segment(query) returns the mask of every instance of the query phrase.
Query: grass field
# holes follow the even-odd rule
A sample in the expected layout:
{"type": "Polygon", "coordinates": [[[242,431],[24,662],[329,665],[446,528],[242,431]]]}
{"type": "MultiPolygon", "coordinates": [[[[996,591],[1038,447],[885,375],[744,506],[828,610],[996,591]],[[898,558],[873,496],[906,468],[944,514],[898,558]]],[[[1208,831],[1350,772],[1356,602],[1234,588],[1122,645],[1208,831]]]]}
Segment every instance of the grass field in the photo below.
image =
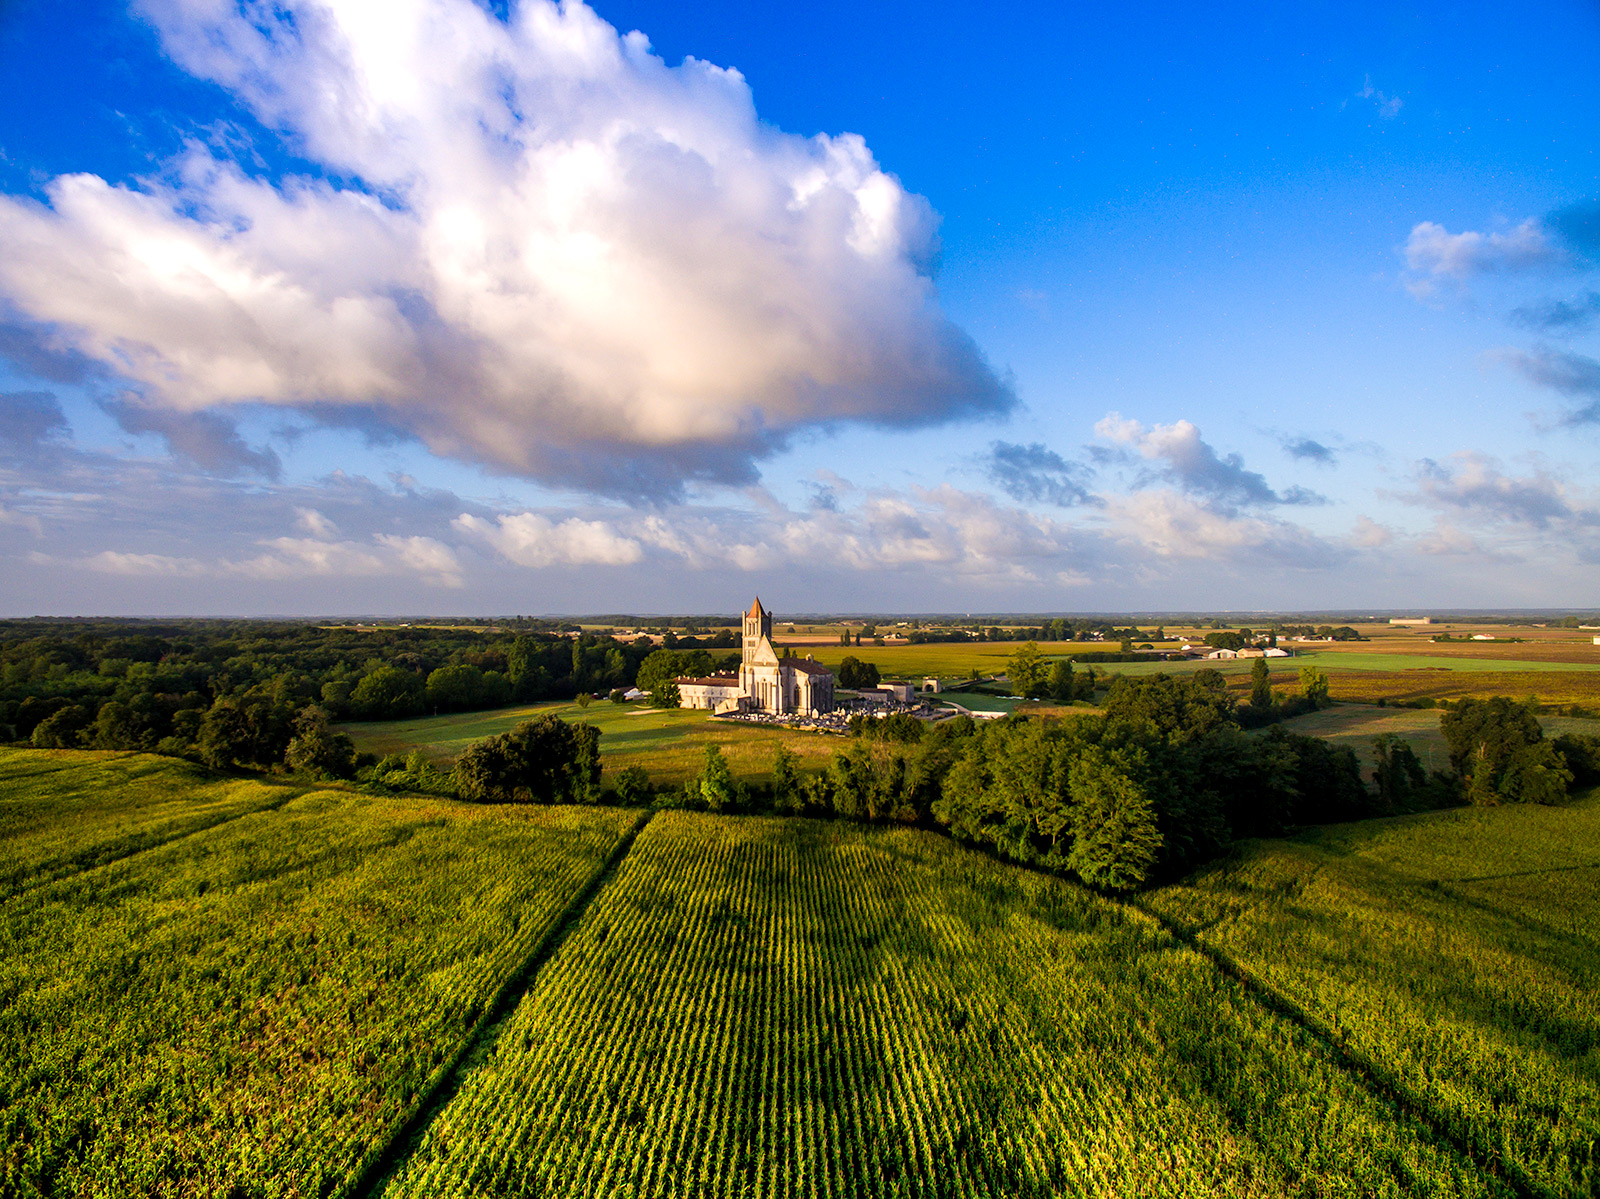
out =
{"type": "Polygon", "coordinates": [[[1287,842],[1253,842],[1237,858],[1150,897],[1151,904],[1305,1012],[1402,1094],[1507,1173],[1529,1194],[1590,1197],[1600,1185],[1600,795],[1566,806],[1468,809],[1316,830],[1287,842]]]}
{"type": "Polygon", "coordinates": [[[787,745],[807,768],[818,769],[843,745],[838,737],[771,726],[716,721],[704,710],[658,710],[637,703],[624,705],[598,701],[583,709],[572,703],[554,703],[389,722],[353,723],[339,727],[353,737],[359,750],[381,754],[420,750],[438,765],[447,765],[471,742],[506,731],[534,715],[550,712],[572,721],[586,721],[600,729],[604,777],[632,765],[643,766],[655,784],[677,784],[695,775],[704,765],[706,745],[719,745],[737,776],[754,779],[766,778],[779,745],[787,745]]]}
{"type": "Polygon", "coordinates": [[[325,791],[297,795],[273,810],[247,811],[283,800],[280,789],[247,782],[226,784],[243,816],[191,833],[172,825],[166,843],[119,844],[125,856],[106,862],[102,849],[164,782],[169,800],[210,802],[188,768],[170,761],[0,750],[0,818],[53,803],[57,785],[77,787],[58,837],[46,841],[2,819],[0,842],[14,861],[30,843],[47,855],[29,877],[55,877],[0,904],[0,1195],[326,1195],[393,1134],[436,1073],[449,1067],[472,1029],[632,824],[635,814],[603,809],[502,809],[325,791]],[[87,848],[76,855],[68,849],[74,832],[87,848]],[[63,874],[66,860],[87,868],[63,874]]]}
{"type": "MultiPolygon", "coordinates": [[[[1586,642],[1545,640],[1535,645],[1437,644],[1411,634],[1389,636],[1386,628],[1369,643],[1318,644],[1272,663],[1274,686],[1288,693],[1297,688],[1299,666],[1312,665],[1328,674],[1333,698],[1350,701],[1536,695],[1546,703],[1600,706],[1600,648],[1586,642]],[[1506,656],[1527,648],[1527,657],[1506,656]]],[[[885,677],[919,678],[935,675],[948,679],[968,678],[974,670],[985,676],[1003,674],[1018,644],[1005,641],[904,646],[820,647],[810,650],[818,660],[835,667],[847,653],[877,665],[885,677]]],[[[1245,692],[1251,661],[1199,661],[1094,663],[1096,671],[1136,676],[1165,673],[1182,675],[1205,669],[1221,671],[1236,691],[1245,692]]],[[[1043,642],[1038,647],[1046,659],[1116,649],[1097,643],[1043,642]]]]}
{"type": "MultiPolygon", "coordinates": [[[[1440,729],[1441,711],[1436,709],[1406,709],[1340,702],[1325,709],[1286,721],[1283,727],[1293,732],[1319,737],[1355,750],[1364,770],[1373,767],[1372,739],[1386,732],[1399,735],[1408,741],[1426,769],[1449,769],[1449,751],[1440,729]]],[[[1600,721],[1545,714],[1538,719],[1548,737],[1570,732],[1600,736],[1600,721]]]]}
{"type": "Polygon", "coordinates": [[[1079,1195],[1500,1194],[1464,1157],[1339,1068],[1323,1048],[1153,924],[1080,890],[975,855],[932,833],[668,812],[656,818],[383,1194],[388,1195],[1079,1195]]]}

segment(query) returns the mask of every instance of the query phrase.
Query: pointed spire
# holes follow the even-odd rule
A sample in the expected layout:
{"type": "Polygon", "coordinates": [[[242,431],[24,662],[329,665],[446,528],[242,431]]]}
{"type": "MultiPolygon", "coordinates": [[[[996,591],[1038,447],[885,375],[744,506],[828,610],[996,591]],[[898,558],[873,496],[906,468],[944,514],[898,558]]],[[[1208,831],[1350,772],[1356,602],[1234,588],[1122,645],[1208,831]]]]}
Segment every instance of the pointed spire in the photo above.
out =
{"type": "Polygon", "coordinates": [[[758,595],[754,600],[751,608],[747,615],[752,619],[757,618],[764,612],[758,595]]]}

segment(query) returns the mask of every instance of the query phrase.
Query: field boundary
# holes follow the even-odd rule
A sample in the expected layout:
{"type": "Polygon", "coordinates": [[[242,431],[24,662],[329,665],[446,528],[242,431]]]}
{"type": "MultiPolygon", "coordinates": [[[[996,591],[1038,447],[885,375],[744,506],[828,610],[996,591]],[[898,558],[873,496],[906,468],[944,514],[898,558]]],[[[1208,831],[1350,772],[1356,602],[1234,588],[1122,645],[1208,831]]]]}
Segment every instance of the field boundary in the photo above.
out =
{"type": "Polygon", "coordinates": [[[7,904],[41,888],[131,859],[141,854],[163,848],[247,817],[277,810],[296,799],[316,791],[334,789],[325,785],[287,787],[284,795],[246,810],[221,816],[217,819],[132,848],[84,861],[66,861],[61,871],[23,883],[0,895],[0,903],[7,904]]]}
{"type": "Polygon", "coordinates": [[[1548,1199],[1553,1194],[1526,1177],[1523,1171],[1491,1149],[1480,1145],[1468,1130],[1458,1127],[1458,1122],[1433,1110],[1427,1101],[1412,1094],[1389,1070],[1348,1044],[1336,1029],[1266,982],[1226,952],[1201,940],[1201,930],[1193,930],[1135,899],[1127,899],[1128,906],[1156,923],[1182,944],[1203,956],[1227,977],[1238,983],[1243,991],[1271,1011],[1284,1018],[1325,1047],[1335,1063],[1371,1091],[1423,1125],[1480,1170],[1505,1184],[1520,1199],[1548,1199]]]}
{"type": "Polygon", "coordinates": [[[440,1064],[422,1088],[410,1114],[389,1137],[366,1152],[343,1186],[333,1193],[333,1199],[370,1199],[380,1194],[399,1167],[416,1151],[432,1122],[457,1093],[467,1072],[493,1048],[502,1028],[532,986],[545,965],[563,945],[599,893],[608,884],[654,814],[649,810],[640,813],[632,827],[624,834],[600,868],[556,916],[549,929],[519,968],[508,976],[456,1051],[440,1064]]]}

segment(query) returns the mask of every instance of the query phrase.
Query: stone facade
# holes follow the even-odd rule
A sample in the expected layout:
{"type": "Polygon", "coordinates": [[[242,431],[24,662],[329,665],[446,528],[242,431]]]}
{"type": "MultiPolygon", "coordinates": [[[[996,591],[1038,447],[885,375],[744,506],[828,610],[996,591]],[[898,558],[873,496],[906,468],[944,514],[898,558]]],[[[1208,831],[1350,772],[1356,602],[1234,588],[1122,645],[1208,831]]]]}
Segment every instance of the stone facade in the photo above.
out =
{"type": "Polygon", "coordinates": [[[736,703],[741,696],[739,679],[731,674],[699,678],[681,678],[677,680],[680,697],[680,704],[683,708],[717,710],[730,702],[736,703]]]}
{"type": "Polygon", "coordinates": [[[834,711],[835,676],[831,670],[809,658],[779,658],[771,644],[772,618],[757,598],[742,618],[742,661],[737,678],[688,679],[679,681],[680,696],[685,707],[708,707],[714,710],[773,714],[816,715],[834,711]]]}

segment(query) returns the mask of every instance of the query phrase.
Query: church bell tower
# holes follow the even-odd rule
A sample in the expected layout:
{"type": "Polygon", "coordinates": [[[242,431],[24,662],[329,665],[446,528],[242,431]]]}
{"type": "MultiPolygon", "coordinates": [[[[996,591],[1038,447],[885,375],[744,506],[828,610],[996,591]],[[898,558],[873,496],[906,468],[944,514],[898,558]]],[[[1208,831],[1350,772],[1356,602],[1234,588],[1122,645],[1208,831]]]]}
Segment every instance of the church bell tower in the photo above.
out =
{"type": "Polygon", "coordinates": [[[762,638],[766,637],[770,639],[772,628],[772,616],[762,606],[758,597],[756,596],[749,611],[744,614],[742,624],[742,655],[743,663],[747,668],[753,662],[762,638]]]}

